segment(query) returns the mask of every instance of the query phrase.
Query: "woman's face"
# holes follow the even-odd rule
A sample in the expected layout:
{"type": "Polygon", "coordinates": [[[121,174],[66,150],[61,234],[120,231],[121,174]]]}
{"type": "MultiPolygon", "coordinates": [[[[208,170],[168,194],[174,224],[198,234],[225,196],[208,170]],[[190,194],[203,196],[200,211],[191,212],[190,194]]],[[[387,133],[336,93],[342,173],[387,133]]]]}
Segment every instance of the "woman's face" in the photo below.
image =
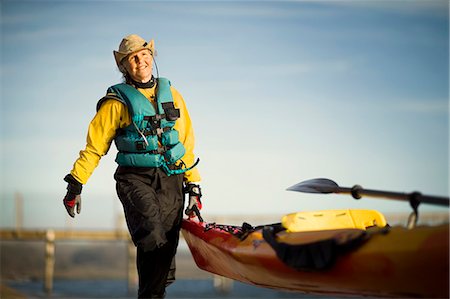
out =
{"type": "Polygon", "coordinates": [[[139,51],[129,55],[124,59],[123,64],[126,69],[128,73],[134,81],[142,83],[148,82],[151,78],[152,74],[152,56],[150,50],[146,49],[143,49],[139,51]]]}

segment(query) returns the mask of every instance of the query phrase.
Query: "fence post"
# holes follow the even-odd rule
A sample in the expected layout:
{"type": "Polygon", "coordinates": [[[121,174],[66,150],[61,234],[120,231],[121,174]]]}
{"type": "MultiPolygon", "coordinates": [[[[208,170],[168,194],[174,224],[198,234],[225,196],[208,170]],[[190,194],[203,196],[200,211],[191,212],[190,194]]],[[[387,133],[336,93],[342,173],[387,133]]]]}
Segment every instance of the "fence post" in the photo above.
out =
{"type": "Polygon", "coordinates": [[[233,288],[233,280],[229,279],[229,278],[214,274],[213,279],[213,284],[215,289],[221,293],[225,294],[230,293],[233,288]]]}
{"type": "Polygon", "coordinates": [[[49,296],[52,292],[53,286],[53,279],[55,259],[55,235],[54,230],[50,229],[46,231],[45,240],[45,262],[44,285],[44,290],[49,296]]]}
{"type": "Polygon", "coordinates": [[[15,220],[16,230],[20,231],[23,227],[23,196],[21,193],[17,192],[15,194],[15,220]]]}

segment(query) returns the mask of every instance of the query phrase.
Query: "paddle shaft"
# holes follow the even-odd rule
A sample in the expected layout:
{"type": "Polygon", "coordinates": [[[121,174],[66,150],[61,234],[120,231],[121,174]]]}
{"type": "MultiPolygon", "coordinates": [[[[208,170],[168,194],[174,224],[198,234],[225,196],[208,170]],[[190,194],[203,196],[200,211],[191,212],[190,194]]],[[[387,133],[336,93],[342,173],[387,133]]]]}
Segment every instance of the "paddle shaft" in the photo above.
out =
{"type": "Polygon", "coordinates": [[[418,203],[425,203],[443,206],[450,207],[449,199],[445,197],[423,195],[419,192],[405,193],[384,191],[365,189],[358,185],[356,185],[351,188],[341,187],[338,188],[335,193],[351,194],[354,199],[359,199],[363,196],[374,197],[382,197],[388,199],[409,201],[410,202],[414,201],[418,203]]]}

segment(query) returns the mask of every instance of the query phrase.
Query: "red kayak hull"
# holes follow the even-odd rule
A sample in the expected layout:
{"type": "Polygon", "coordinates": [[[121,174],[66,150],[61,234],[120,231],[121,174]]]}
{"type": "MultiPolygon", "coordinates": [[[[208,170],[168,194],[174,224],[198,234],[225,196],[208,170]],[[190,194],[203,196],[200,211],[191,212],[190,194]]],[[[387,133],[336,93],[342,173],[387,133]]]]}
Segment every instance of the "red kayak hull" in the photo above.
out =
{"type": "MultiPolygon", "coordinates": [[[[386,297],[428,297],[449,298],[449,224],[433,227],[425,226],[410,230],[400,227],[393,227],[386,233],[375,234],[362,244],[354,249],[339,256],[331,268],[323,270],[299,271],[288,266],[279,259],[270,245],[263,239],[261,229],[251,233],[242,241],[231,233],[218,229],[205,230],[205,224],[183,219],[182,232],[198,267],[206,271],[246,283],[270,288],[316,294],[386,297]]],[[[339,240],[360,233],[357,229],[336,230],[292,233],[281,232],[277,234],[277,239],[281,242],[292,244],[302,244],[332,238],[339,240]]]]}

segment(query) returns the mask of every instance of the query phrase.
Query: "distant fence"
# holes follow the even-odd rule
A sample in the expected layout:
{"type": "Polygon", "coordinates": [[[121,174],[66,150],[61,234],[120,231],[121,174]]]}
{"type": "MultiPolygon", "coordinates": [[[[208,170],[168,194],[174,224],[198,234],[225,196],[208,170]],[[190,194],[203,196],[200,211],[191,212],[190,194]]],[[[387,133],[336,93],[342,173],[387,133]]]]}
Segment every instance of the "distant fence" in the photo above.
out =
{"type": "Polygon", "coordinates": [[[131,240],[128,232],[123,230],[111,231],[78,231],[56,230],[51,229],[45,230],[27,230],[17,229],[13,230],[0,230],[0,240],[21,240],[26,241],[37,240],[45,242],[45,260],[44,283],[44,290],[47,294],[51,294],[53,289],[53,282],[55,263],[55,240],[84,240],[107,241],[124,241],[128,243],[127,250],[127,269],[128,290],[131,294],[134,289],[137,276],[135,267],[136,253],[135,247],[131,240]]]}

